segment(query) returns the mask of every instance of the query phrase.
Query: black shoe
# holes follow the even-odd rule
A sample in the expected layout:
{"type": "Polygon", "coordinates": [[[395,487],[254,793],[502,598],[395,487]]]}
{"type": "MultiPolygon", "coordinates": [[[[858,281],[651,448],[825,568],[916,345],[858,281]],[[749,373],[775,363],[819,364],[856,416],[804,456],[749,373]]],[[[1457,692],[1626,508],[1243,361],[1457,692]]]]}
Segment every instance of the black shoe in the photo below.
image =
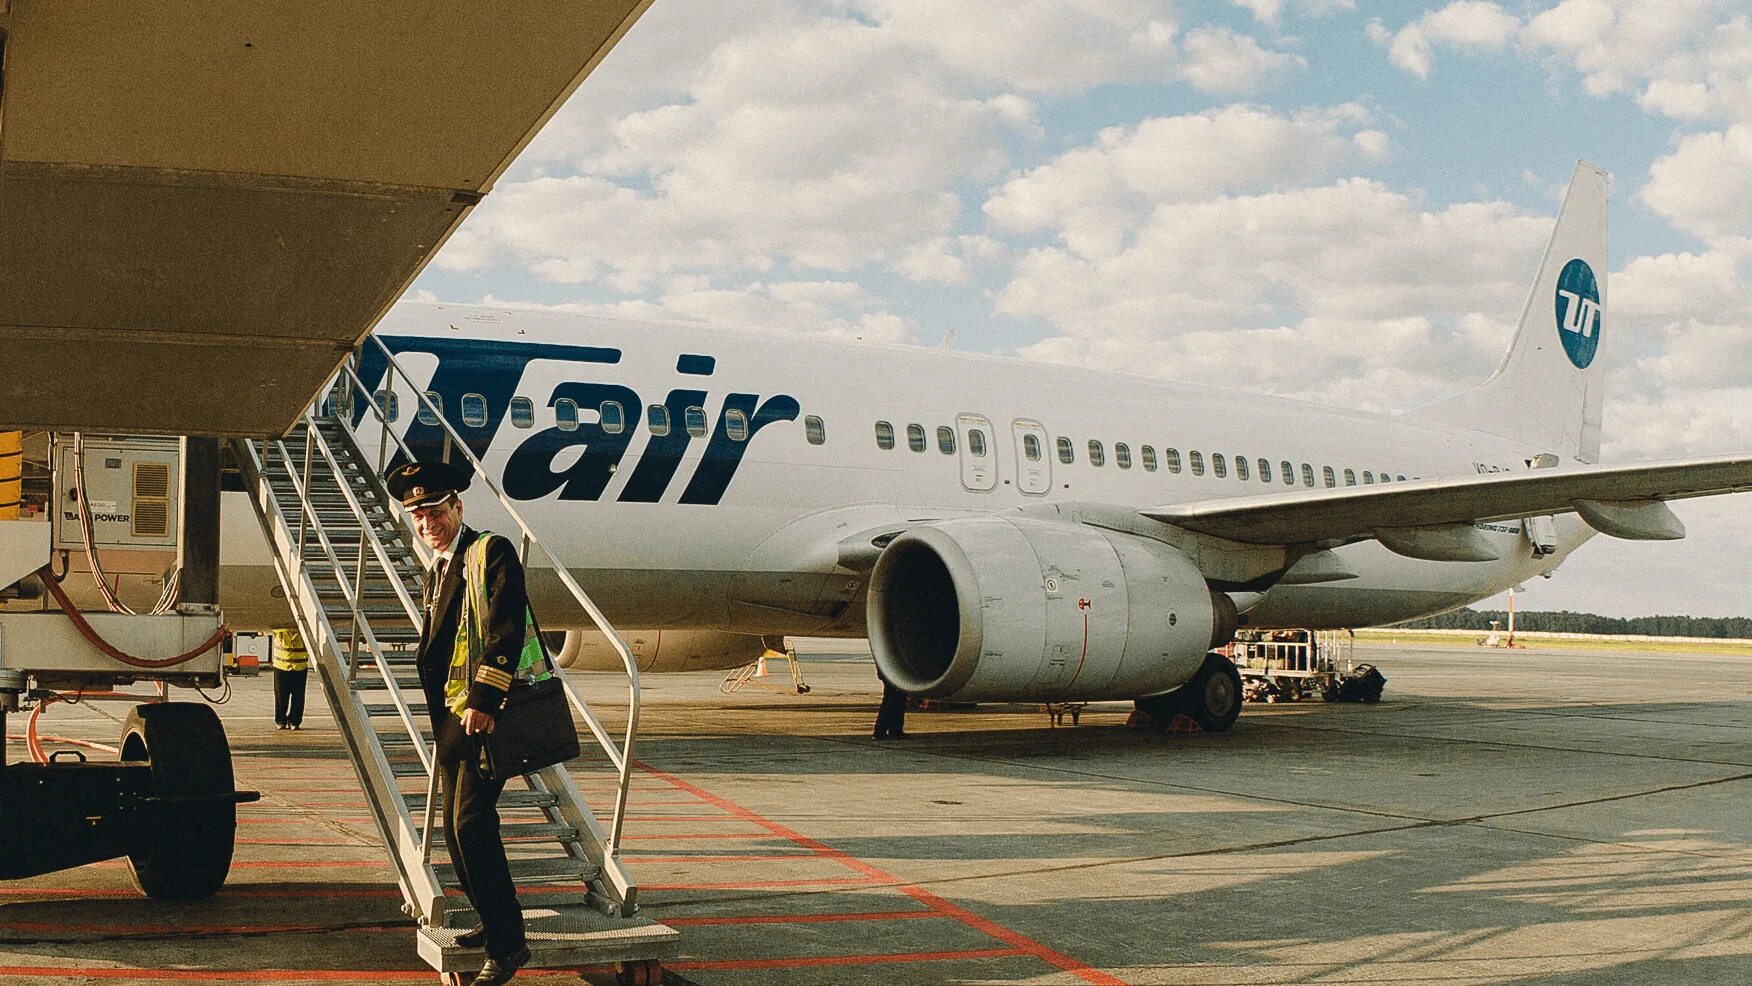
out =
{"type": "Polygon", "coordinates": [[[478,924],[471,929],[457,935],[454,940],[459,947],[472,949],[484,946],[487,940],[486,932],[484,925],[478,924]]]}
{"type": "Polygon", "coordinates": [[[531,953],[527,946],[522,946],[515,953],[502,957],[489,957],[474,980],[474,986],[498,986],[511,980],[519,969],[530,961],[531,953]]]}

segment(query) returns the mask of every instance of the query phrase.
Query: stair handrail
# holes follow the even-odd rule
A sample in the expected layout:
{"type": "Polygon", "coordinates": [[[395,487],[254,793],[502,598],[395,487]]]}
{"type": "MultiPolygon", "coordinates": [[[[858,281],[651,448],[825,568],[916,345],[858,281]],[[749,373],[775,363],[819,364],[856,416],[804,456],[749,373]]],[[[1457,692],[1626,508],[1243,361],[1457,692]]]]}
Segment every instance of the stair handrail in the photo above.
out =
{"type": "MultiPolygon", "coordinates": [[[[273,491],[267,477],[272,452],[277,449],[286,467],[286,474],[299,503],[301,528],[308,519],[308,531],[315,533],[320,548],[336,572],[337,583],[347,594],[349,584],[326,530],[317,516],[308,493],[308,476],[301,477],[283,440],[262,441],[263,450],[259,457],[251,441],[239,442],[247,460],[246,465],[257,481],[256,495],[251,500],[262,510],[271,509],[285,527],[287,536],[292,534],[279,495],[273,491]],[[261,503],[258,495],[265,495],[269,503],[261,503]]],[[[409,900],[419,908],[421,921],[437,919],[425,905],[434,900],[442,906],[442,891],[435,882],[428,859],[425,864],[428,887],[415,886],[409,893],[409,900]],[[424,891],[425,896],[415,896],[414,891],[424,891]]],[[[300,573],[306,586],[311,586],[311,579],[302,562],[302,548],[295,548],[299,555],[298,566],[280,574],[287,579],[295,572],[300,573]]],[[[406,861],[398,851],[394,857],[406,880],[418,882],[419,876],[408,869],[406,861]]],[[[386,672],[385,680],[398,705],[406,707],[392,676],[386,672]]],[[[426,770],[430,773],[430,757],[417,741],[414,746],[426,770]]],[[[429,843],[432,829],[431,814],[428,810],[426,825],[421,833],[422,843],[429,843]]],[[[382,651],[373,633],[367,631],[367,646],[382,651]]],[[[403,803],[398,811],[412,828],[412,819],[403,803]]],[[[329,639],[335,639],[337,652],[340,645],[325,615],[329,639]]],[[[275,564],[278,570],[283,561],[276,552],[275,564]]],[[[396,789],[391,777],[387,782],[388,790],[396,789]]],[[[310,447],[306,442],[306,462],[310,447]]],[[[428,849],[422,845],[423,856],[428,849]]]]}
{"type": "MultiPolygon", "coordinates": [[[[445,432],[447,449],[458,449],[522,533],[526,555],[530,544],[541,551],[564,586],[620,656],[628,683],[628,710],[624,739],[619,748],[564,673],[558,675],[573,707],[580,713],[600,746],[617,770],[619,783],[605,855],[616,857],[619,853],[633,763],[633,748],[640,716],[640,682],[636,661],[624,640],[562,562],[536,534],[471,449],[426,392],[399,363],[387,345],[374,334],[366,338],[378,348],[386,362],[385,394],[394,393],[394,376],[401,376],[419,403],[445,432]]],[[[384,409],[347,360],[339,368],[354,390],[362,394],[382,428],[411,459],[415,458],[404,440],[392,430],[384,409]]],[[[344,410],[336,419],[351,418],[344,410]]]]}
{"type": "MultiPolygon", "coordinates": [[[[314,436],[315,446],[337,477],[336,485],[361,527],[363,541],[367,542],[411,623],[417,627],[422,623],[422,616],[419,605],[414,602],[365,510],[343,477],[345,472],[328,441],[317,427],[314,414],[307,408],[304,417],[307,428],[314,436]]],[[[424,768],[430,773],[432,761],[401,688],[394,680],[394,673],[369,621],[358,614],[359,601],[353,607],[366,636],[369,656],[383,677],[399,716],[411,739],[424,768]]],[[[356,676],[356,666],[349,666],[349,678],[356,676]]],[[[356,588],[356,594],[362,597],[363,582],[356,588]]]]}

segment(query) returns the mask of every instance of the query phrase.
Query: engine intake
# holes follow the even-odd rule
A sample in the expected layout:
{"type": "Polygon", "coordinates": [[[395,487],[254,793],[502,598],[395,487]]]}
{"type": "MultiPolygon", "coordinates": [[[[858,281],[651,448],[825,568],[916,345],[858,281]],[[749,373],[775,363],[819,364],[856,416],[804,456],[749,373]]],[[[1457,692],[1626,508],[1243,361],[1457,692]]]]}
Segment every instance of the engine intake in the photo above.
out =
{"type": "Polygon", "coordinates": [[[872,650],[882,674],[904,690],[927,697],[979,701],[1051,701],[1131,698],[1171,691],[1197,672],[1208,649],[1233,637],[1235,611],[1227,597],[1211,591],[1193,562],[1167,544],[1083,525],[1015,517],[975,517],[923,525],[901,534],[883,551],[872,574],[867,615],[872,650]]]}

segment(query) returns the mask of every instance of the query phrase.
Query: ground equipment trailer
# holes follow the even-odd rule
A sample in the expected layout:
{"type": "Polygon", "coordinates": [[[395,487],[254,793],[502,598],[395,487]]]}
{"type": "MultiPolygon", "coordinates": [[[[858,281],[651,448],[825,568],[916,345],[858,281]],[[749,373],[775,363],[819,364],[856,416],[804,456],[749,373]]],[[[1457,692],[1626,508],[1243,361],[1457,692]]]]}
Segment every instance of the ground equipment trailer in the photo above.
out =
{"type": "Polygon", "coordinates": [[[1316,631],[1305,629],[1242,629],[1237,632],[1236,639],[1219,651],[1231,658],[1242,681],[1243,694],[1247,701],[1263,702],[1296,701],[1318,694],[1325,701],[1354,700],[1378,702],[1386,679],[1371,665],[1354,665],[1353,656],[1354,637],[1346,631],[1316,631]]]}
{"type": "MultiPolygon", "coordinates": [[[[51,569],[51,522],[40,514],[32,519],[0,519],[0,594],[42,601],[38,610],[0,612],[0,822],[7,834],[0,842],[0,879],[24,878],[111,858],[127,857],[139,889],[155,899],[210,896],[223,885],[231,861],[238,804],[257,799],[255,792],[235,791],[227,737],[212,707],[204,702],[168,702],[169,688],[216,689],[222,685],[222,626],[216,606],[217,542],[191,532],[179,583],[194,601],[155,615],[77,612],[51,569]],[[82,701],[147,699],[128,714],[117,747],[118,760],[95,761],[75,750],[45,756],[35,741],[35,713],[65,695],[82,701]],[[10,715],[33,710],[28,740],[31,762],[8,763],[4,728],[10,715]],[[141,680],[159,684],[159,695],[127,695],[112,689],[141,680]]],[[[59,484],[48,504],[77,503],[86,536],[94,538],[88,497],[59,484]]],[[[212,442],[187,455],[172,441],[171,461],[216,468],[212,442]]],[[[175,485],[146,470],[148,500],[168,502],[175,485]]],[[[217,487],[205,497],[197,493],[183,502],[210,511],[217,487]]],[[[146,455],[163,459],[165,442],[157,439],[142,447],[146,455]]],[[[135,501],[115,500],[114,516],[134,515],[135,501]]]]}

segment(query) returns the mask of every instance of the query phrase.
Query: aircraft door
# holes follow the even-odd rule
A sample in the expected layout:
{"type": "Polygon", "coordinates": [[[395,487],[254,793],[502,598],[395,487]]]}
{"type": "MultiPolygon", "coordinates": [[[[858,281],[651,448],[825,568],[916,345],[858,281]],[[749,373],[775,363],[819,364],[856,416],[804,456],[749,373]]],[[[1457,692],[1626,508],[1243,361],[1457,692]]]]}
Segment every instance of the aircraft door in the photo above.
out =
{"type": "Polygon", "coordinates": [[[997,459],[991,423],[985,416],[968,413],[957,414],[957,429],[960,440],[961,481],[966,489],[978,492],[989,491],[995,488],[997,477],[997,459]]]}
{"type": "Polygon", "coordinates": [[[1018,489],[1024,494],[1039,495],[1047,493],[1051,484],[1051,467],[1046,430],[1039,422],[1027,419],[1016,419],[1013,424],[1018,489]]]}

